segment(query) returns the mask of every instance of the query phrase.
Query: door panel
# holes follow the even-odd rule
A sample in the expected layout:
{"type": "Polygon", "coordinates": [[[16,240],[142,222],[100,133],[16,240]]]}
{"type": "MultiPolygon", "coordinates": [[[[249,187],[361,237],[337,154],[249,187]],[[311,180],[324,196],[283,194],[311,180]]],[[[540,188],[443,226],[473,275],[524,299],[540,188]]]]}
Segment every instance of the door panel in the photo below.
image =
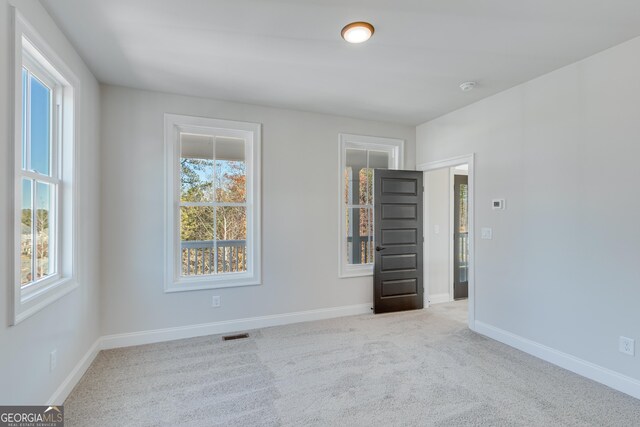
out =
{"type": "Polygon", "coordinates": [[[386,204],[382,206],[382,220],[393,219],[417,219],[417,210],[415,205],[386,204]]]}
{"type": "Polygon", "coordinates": [[[416,183],[414,180],[400,179],[387,179],[382,182],[382,192],[385,193],[402,194],[417,195],[417,190],[416,183]]]}
{"type": "Polygon", "coordinates": [[[382,264],[381,268],[381,272],[386,272],[400,270],[417,270],[417,265],[416,258],[415,254],[404,254],[400,255],[381,255],[381,260],[382,264]]]}
{"type": "Polygon", "coordinates": [[[410,243],[408,244],[413,244],[417,243],[417,230],[393,229],[389,229],[387,230],[382,230],[380,242],[382,246],[393,245],[399,244],[400,245],[410,243]]]}
{"type": "Polygon", "coordinates": [[[381,294],[382,298],[403,295],[417,294],[418,286],[416,279],[403,279],[405,280],[383,281],[382,284],[382,290],[381,294]]]}
{"type": "Polygon", "coordinates": [[[374,313],[382,313],[423,308],[424,301],[423,280],[423,172],[375,169],[374,174],[374,240],[377,244],[375,254],[374,277],[374,313]]]}

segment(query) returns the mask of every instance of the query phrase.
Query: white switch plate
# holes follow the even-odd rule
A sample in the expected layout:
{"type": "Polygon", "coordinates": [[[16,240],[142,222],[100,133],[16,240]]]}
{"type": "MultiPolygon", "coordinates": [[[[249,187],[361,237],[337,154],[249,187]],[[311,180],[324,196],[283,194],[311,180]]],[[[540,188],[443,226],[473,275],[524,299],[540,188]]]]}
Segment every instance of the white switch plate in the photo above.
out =
{"type": "Polygon", "coordinates": [[[436,235],[440,233],[440,226],[438,225],[434,225],[434,234],[436,234],[436,235]]]}
{"type": "Polygon", "coordinates": [[[634,356],[635,352],[635,340],[633,339],[622,336],[620,336],[619,343],[619,351],[622,353],[632,356],[634,356]]]}
{"type": "Polygon", "coordinates": [[[493,199],[492,202],[492,209],[497,210],[504,210],[505,208],[505,199],[493,199]]]}
{"type": "Polygon", "coordinates": [[[486,228],[481,228],[481,239],[490,240],[492,239],[492,229],[490,228],[484,227],[486,228]]]}
{"type": "Polygon", "coordinates": [[[220,307],[221,303],[221,301],[220,296],[213,296],[212,299],[212,307],[220,307]]]}

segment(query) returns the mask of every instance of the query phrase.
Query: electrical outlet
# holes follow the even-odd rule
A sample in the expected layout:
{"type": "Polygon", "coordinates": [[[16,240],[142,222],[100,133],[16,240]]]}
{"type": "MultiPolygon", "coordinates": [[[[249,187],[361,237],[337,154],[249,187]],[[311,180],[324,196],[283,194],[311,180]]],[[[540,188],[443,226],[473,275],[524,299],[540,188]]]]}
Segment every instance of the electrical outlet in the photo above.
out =
{"type": "Polygon", "coordinates": [[[56,369],[57,365],[57,350],[53,350],[50,354],[50,372],[52,372],[56,369]]]}
{"type": "Polygon", "coordinates": [[[221,299],[220,296],[213,296],[212,299],[212,307],[220,307],[221,303],[221,299]]]}
{"type": "Polygon", "coordinates": [[[481,239],[490,240],[492,240],[492,228],[488,228],[484,227],[485,228],[481,228],[481,239]]]}
{"type": "Polygon", "coordinates": [[[619,351],[622,353],[632,356],[634,356],[635,352],[635,340],[633,339],[622,336],[620,336],[619,341],[619,351]]]}

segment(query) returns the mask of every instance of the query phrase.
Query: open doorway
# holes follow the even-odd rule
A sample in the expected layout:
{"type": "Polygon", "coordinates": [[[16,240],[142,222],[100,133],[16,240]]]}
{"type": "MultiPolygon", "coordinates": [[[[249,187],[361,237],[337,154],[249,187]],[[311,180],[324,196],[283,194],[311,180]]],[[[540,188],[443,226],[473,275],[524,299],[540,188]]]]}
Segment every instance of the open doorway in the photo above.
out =
{"type": "Polygon", "coordinates": [[[424,172],[425,197],[424,218],[425,255],[424,260],[425,306],[437,304],[449,304],[464,308],[470,329],[474,327],[473,240],[473,155],[420,165],[417,167],[424,172]]]}

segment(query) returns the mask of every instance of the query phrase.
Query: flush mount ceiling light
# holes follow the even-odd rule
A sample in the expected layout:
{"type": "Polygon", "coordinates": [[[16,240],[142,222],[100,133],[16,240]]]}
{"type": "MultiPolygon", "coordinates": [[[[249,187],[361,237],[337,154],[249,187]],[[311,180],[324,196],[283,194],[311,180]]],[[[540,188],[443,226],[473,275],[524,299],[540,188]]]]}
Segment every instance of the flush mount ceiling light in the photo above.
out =
{"type": "Polygon", "coordinates": [[[374,33],[374,27],[370,23],[364,22],[352,22],[344,27],[341,32],[341,35],[344,40],[350,43],[361,43],[367,41],[374,33]]]}

